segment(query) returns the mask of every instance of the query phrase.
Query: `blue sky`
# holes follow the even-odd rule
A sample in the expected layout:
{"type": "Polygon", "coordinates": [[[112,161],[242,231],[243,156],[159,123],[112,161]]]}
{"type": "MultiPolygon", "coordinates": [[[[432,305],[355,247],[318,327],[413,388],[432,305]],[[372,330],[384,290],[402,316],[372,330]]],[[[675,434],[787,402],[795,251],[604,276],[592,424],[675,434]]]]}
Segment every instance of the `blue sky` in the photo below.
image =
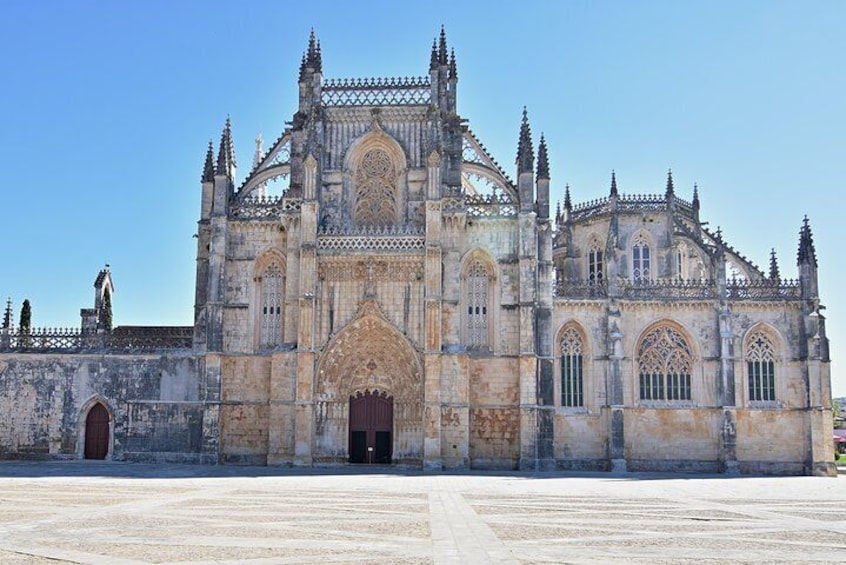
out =
{"type": "Polygon", "coordinates": [[[722,229],[727,241],[764,267],[771,247],[776,249],[784,276],[794,276],[798,232],[804,213],[811,218],[820,266],[821,292],[829,321],[835,394],[846,395],[846,363],[839,358],[840,344],[846,343],[846,302],[836,280],[846,280],[846,263],[837,261],[836,246],[846,239],[843,215],[836,205],[843,192],[843,164],[846,151],[844,2],[728,1],[548,2],[492,3],[429,1],[417,12],[413,3],[371,2],[49,2],[0,0],[0,106],[5,110],[0,135],[2,174],[0,297],[12,296],[16,318],[23,298],[32,300],[35,325],[78,326],[80,308],[92,305],[94,276],[104,263],[111,263],[116,287],[114,306],[116,324],[190,324],[192,319],[196,220],[199,212],[199,179],[207,140],[217,140],[227,113],[232,116],[241,179],[249,167],[256,133],[275,140],[295,110],[297,66],[312,26],[322,42],[325,77],[425,75],[431,41],[443,23],[459,64],[459,110],[496,158],[512,172],[522,105],[527,105],[535,137],[544,131],[550,150],[553,199],[561,198],[568,182],[576,202],[606,195],[612,168],[623,193],[660,193],[671,166],[679,195],[689,199],[694,181],[699,184],[703,219],[722,229]]]}

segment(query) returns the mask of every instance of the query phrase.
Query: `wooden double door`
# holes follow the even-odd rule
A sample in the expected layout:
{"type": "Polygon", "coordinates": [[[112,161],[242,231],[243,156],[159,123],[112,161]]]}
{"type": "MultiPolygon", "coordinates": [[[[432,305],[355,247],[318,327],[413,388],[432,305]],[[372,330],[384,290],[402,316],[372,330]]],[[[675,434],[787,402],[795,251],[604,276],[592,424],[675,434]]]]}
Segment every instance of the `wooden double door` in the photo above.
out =
{"type": "Polygon", "coordinates": [[[350,397],[349,424],[349,462],[360,464],[390,464],[392,459],[393,405],[393,398],[377,391],[364,391],[350,397]]]}

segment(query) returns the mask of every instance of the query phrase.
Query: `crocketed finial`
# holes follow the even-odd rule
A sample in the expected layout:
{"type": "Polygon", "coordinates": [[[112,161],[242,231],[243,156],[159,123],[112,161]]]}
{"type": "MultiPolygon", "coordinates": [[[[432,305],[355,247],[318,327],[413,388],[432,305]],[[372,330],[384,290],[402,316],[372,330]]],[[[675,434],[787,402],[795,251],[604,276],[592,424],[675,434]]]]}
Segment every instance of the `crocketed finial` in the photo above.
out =
{"type": "Polygon", "coordinates": [[[565,209],[569,212],[572,210],[572,206],[570,193],[570,189],[569,184],[565,184],[565,199],[564,203],[565,209]]]}
{"type": "Polygon", "coordinates": [[[780,273],[775,250],[773,247],[770,254],[769,277],[771,280],[776,281],[780,280],[780,273]]]}
{"type": "Polygon", "coordinates": [[[216,174],[220,174],[231,175],[232,168],[236,167],[234,148],[231,131],[231,121],[228,115],[221,135],[221,139],[218,153],[216,174]]]}
{"type": "Polygon", "coordinates": [[[518,174],[526,172],[532,173],[534,166],[534,153],[530,127],[528,119],[526,107],[524,105],[518,145],[518,152],[516,162],[518,169],[518,174]]]}
{"type": "Polygon", "coordinates": [[[615,172],[616,171],[612,170],[611,184],[610,191],[610,196],[616,196],[618,195],[618,191],[615,172]]]}
{"type": "Polygon", "coordinates": [[[666,196],[668,197],[674,195],[674,189],[673,182],[672,173],[671,169],[668,169],[668,172],[666,188],[666,196]]]}
{"type": "Polygon", "coordinates": [[[549,180],[549,169],[547,147],[543,133],[542,133],[540,137],[538,153],[537,180],[541,180],[542,179],[549,180]]]}
{"type": "Polygon", "coordinates": [[[454,48],[450,51],[449,74],[449,78],[454,81],[458,79],[457,71],[457,67],[454,48]]]}
{"type": "Polygon", "coordinates": [[[433,39],[432,47],[431,51],[430,60],[430,71],[437,69],[438,65],[437,39],[433,39]]]}
{"type": "Polygon", "coordinates": [[[438,61],[440,65],[448,65],[448,54],[446,36],[445,32],[445,28],[442,24],[440,33],[438,55],[438,61]]]}
{"type": "Polygon", "coordinates": [[[693,192],[692,205],[695,210],[699,210],[700,206],[700,203],[698,191],[698,186],[695,182],[693,192]]]}
{"type": "Polygon", "coordinates": [[[202,177],[202,182],[212,182],[214,179],[214,153],[213,144],[212,140],[209,140],[208,146],[206,154],[202,177]]]}
{"type": "Polygon", "coordinates": [[[806,215],[803,219],[803,224],[800,230],[800,239],[797,259],[797,263],[801,265],[805,263],[812,264],[815,268],[817,265],[817,260],[813,238],[808,217],[806,215]]]}
{"type": "Polygon", "coordinates": [[[2,328],[7,329],[11,328],[12,320],[12,306],[11,297],[7,298],[6,306],[3,319],[3,324],[2,328]]]}

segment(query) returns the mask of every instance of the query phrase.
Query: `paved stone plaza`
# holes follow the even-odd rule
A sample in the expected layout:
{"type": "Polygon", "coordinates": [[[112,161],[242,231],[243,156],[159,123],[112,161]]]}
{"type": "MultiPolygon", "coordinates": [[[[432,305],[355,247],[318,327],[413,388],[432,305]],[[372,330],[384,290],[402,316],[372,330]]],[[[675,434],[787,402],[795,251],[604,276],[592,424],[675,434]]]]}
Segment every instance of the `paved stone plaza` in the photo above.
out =
{"type": "Polygon", "coordinates": [[[157,466],[108,463],[50,463],[0,463],[0,563],[51,564],[228,563],[650,563],[842,563],[846,557],[846,477],[740,478],[650,475],[473,473],[437,474],[370,468],[293,471],[262,467],[157,466]]]}

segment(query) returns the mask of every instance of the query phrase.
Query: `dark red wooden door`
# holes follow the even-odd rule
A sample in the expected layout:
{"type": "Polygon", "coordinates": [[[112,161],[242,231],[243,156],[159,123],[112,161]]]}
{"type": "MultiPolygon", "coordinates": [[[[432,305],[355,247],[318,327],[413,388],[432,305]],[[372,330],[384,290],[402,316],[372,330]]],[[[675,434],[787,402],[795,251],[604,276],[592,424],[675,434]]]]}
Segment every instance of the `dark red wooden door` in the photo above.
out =
{"type": "Polygon", "coordinates": [[[106,408],[102,404],[98,403],[92,407],[87,416],[86,421],[85,446],[84,455],[85,459],[105,459],[108,453],[109,441],[109,414],[106,408]]]}
{"type": "Polygon", "coordinates": [[[366,391],[350,397],[349,448],[349,459],[350,463],[390,464],[392,455],[393,399],[384,393],[366,391]]]}

